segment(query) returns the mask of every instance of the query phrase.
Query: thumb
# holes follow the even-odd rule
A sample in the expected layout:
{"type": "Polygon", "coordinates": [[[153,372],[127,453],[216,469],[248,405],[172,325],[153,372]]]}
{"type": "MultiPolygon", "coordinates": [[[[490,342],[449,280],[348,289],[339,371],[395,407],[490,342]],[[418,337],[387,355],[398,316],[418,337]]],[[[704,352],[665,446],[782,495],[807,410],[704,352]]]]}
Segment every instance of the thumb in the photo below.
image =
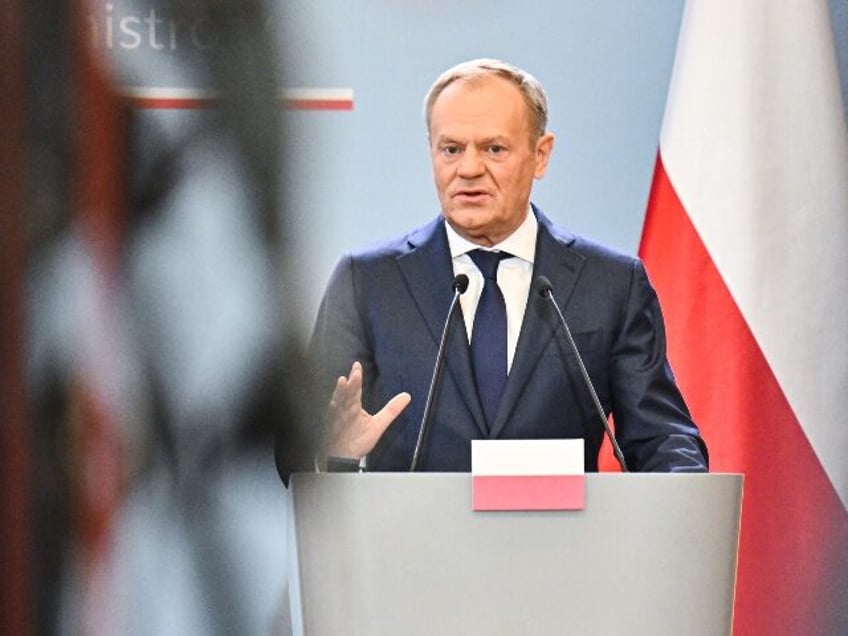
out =
{"type": "Polygon", "coordinates": [[[403,411],[411,401],[411,394],[404,392],[396,395],[386,403],[384,407],[373,416],[373,422],[381,435],[389,426],[403,411]]]}

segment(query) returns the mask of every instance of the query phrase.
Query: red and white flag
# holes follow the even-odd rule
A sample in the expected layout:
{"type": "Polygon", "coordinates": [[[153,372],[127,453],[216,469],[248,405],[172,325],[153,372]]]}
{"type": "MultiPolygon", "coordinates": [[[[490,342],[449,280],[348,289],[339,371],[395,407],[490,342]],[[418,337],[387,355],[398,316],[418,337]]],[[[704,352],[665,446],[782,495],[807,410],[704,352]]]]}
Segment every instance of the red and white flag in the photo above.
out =
{"type": "Polygon", "coordinates": [[[848,634],[848,136],[826,0],[692,0],[686,5],[665,114],[656,169],[640,251],[656,288],[666,317],[671,362],[680,385],[710,448],[712,472],[744,472],[745,484],[734,623],[736,636],[848,634]]]}
{"type": "Polygon", "coordinates": [[[492,440],[472,440],[472,509],[476,511],[515,510],[583,510],[585,506],[584,439],[496,439],[492,440]]]}

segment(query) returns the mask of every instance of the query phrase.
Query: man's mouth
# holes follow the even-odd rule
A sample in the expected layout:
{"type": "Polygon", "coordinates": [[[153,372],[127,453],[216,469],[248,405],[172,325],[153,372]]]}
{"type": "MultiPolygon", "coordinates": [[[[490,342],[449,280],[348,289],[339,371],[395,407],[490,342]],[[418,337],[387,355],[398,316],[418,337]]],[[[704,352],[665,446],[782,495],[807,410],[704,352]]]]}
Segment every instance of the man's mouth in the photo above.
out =
{"type": "Polygon", "coordinates": [[[472,202],[479,201],[490,196],[487,191],[480,189],[464,189],[454,192],[453,198],[458,200],[472,202]]]}

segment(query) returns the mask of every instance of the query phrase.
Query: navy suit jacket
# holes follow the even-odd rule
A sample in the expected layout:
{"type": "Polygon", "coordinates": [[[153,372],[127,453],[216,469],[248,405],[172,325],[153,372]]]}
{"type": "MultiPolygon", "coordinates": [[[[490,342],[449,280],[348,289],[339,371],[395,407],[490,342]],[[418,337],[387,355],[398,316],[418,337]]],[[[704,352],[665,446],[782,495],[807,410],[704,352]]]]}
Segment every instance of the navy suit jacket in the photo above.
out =
{"type": "MultiPolygon", "coordinates": [[[[640,261],[559,230],[534,206],[539,225],[533,277],[547,276],[606,413],[613,413],[617,437],[631,471],[707,471],[707,451],[675,383],[667,360],[664,326],[657,298],[640,261]]],[[[363,405],[372,414],[400,391],[410,392],[413,402],[389,428],[368,458],[368,470],[408,471],[416,441],[444,322],[453,296],[453,270],[442,216],[406,236],[342,258],[334,271],[320,308],[310,349],[320,369],[317,401],[326,405],[337,377],[347,374],[354,359],[361,362],[364,370],[363,405]]],[[[550,301],[531,291],[504,395],[491,430],[487,429],[475,385],[466,330],[457,307],[448,338],[444,372],[436,393],[432,420],[419,461],[421,471],[470,471],[470,440],[494,438],[584,438],[587,471],[597,470],[598,454],[605,433],[550,301]]]]}

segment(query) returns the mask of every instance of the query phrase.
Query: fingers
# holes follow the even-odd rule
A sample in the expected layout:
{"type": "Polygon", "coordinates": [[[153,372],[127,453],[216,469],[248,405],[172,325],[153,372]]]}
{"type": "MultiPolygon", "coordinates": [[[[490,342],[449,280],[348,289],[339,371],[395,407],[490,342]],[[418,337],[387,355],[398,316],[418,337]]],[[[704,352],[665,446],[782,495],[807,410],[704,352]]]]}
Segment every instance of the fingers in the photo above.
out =
{"type": "Polygon", "coordinates": [[[352,365],[350,373],[348,377],[348,389],[351,393],[354,399],[361,404],[361,400],[363,377],[363,372],[361,362],[355,361],[352,365]]]}
{"type": "Polygon", "coordinates": [[[360,362],[354,362],[348,377],[340,376],[337,381],[329,403],[329,408],[333,417],[347,419],[357,417],[361,408],[362,378],[362,368],[360,362]]]}
{"type": "Polygon", "coordinates": [[[343,376],[338,378],[328,406],[328,413],[330,425],[328,447],[330,454],[349,457],[362,457],[370,452],[387,429],[411,402],[411,395],[405,392],[395,395],[376,414],[371,415],[362,408],[363,367],[359,362],[353,362],[348,378],[343,376]]]}
{"type": "Polygon", "coordinates": [[[330,410],[331,422],[327,450],[328,454],[347,457],[362,457],[370,453],[386,430],[412,401],[409,393],[402,393],[395,396],[379,411],[373,415],[368,414],[360,405],[354,414],[351,409],[339,410],[331,401],[330,410]]]}

